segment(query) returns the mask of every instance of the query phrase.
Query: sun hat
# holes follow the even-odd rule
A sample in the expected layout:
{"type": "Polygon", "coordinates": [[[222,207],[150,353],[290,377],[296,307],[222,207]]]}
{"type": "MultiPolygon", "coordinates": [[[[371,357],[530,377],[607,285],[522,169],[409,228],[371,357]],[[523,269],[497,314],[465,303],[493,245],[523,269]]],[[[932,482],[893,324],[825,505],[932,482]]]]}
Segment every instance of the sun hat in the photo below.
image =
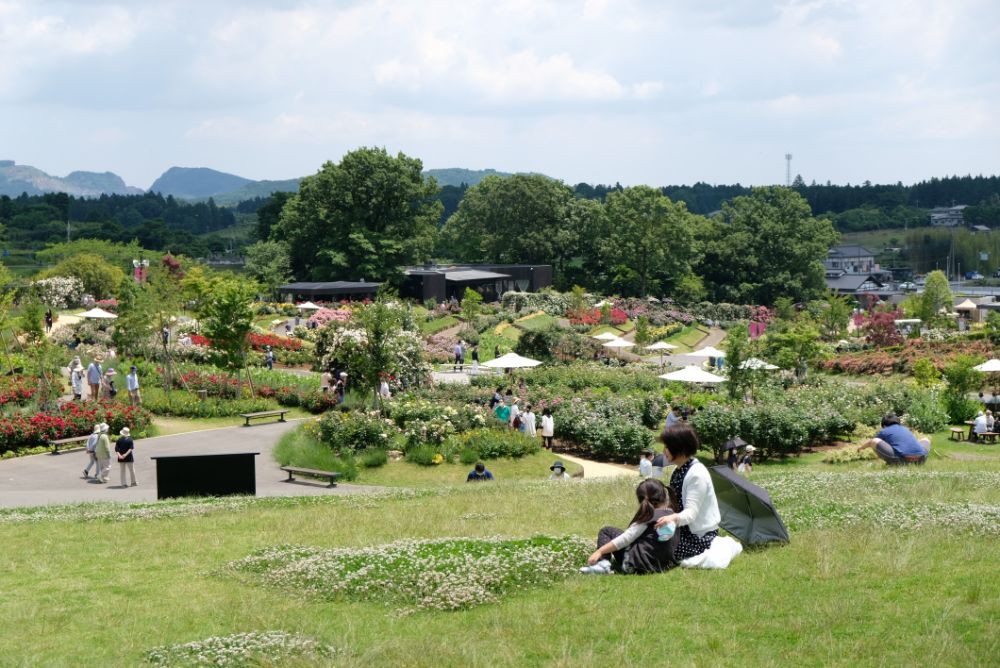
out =
{"type": "Polygon", "coordinates": [[[557,460],[550,466],[550,470],[554,471],[554,470],[558,468],[564,470],[565,472],[565,466],[562,462],[557,460]]]}
{"type": "Polygon", "coordinates": [[[109,367],[109,368],[105,373],[105,375],[111,375],[109,376],[117,375],[117,373],[113,367],[109,367]]]}
{"type": "Polygon", "coordinates": [[[130,434],[130,429],[127,427],[123,427],[120,432],[121,437],[122,436],[129,436],[130,434]]]}
{"type": "Polygon", "coordinates": [[[94,434],[98,434],[101,432],[102,428],[102,423],[96,423],[93,428],[93,432],[94,434]]]}
{"type": "Polygon", "coordinates": [[[93,360],[98,363],[100,363],[104,361],[104,356],[99,354],[94,356],[93,360]]]}
{"type": "Polygon", "coordinates": [[[106,423],[101,422],[100,427],[101,433],[107,433],[109,430],[109,425],[106,423]]]}
{"type": "Polygon", "coordinates": [[[748,452],[755,452],[756,448],[755,447],[751,445],[747,445],[745,448],[745,451],[748,452]]]}
{"type": "Polygon", "coordinates": [[[339,375],[340,378],[346,378],[348,374],[345,372],[341,372],[339,375]]]}

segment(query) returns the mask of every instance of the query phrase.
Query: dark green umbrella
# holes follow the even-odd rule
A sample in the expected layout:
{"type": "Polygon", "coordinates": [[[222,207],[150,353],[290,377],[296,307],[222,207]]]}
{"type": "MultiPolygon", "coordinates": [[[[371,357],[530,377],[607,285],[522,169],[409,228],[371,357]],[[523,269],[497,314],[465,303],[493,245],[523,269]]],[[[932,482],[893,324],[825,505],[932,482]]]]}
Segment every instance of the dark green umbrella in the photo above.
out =
{"type": "Polygon", "coordinates": [[[761,544],[775,541],[789,543],[789,534],[773,504],[767,491],[725,466],[715,466],[709,468],[715,490],[721,516],[720,526],[747,545],[761,544]]]}

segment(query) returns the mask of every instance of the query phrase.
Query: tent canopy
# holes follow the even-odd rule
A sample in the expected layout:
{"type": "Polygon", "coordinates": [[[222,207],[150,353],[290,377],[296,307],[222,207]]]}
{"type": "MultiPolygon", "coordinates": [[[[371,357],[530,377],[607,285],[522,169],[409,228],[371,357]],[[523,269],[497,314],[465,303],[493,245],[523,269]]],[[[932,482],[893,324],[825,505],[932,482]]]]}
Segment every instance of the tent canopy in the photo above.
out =
{"type": "Polygon", "coordinates": [[[696,366],[688,366],[683,369],[658,376],[665,380],[692,383],[707,383],[711,384],[723,382],[725,379],[719,376],[707,372],[696,366]]]}
{"type": "Polygon", "coordinates": [[[974,302],[969,299],[965,299],[965,300],[956,306],[955,309],[956,311],[961,310],[975,310],[978,305],[974,302]]]}
{"type": "Polygon", "coordinates": [[[626,340],[619,338],[615,338],[617,339],[607,341],[604,345],[604,347],[615,348],[626,348],[635,346],[636,344],[626,340]]]}
{"type": "Polygon", "coordinates": [[[319,310],[321,307],[310,301],[308,301],[301,304],[297,305],[297,308],[304,310],[319,310]]]}
{"type": "Polygon", "coordinates": [[[689,353],[690,356],[717,358],[723,358],[727,355],[725,352],[711,346],[706,347],[689,353]]]}
{"type": "Polygon", "coordinates": [[[604,341],[610,341],[615,340],[619,338],[619,336],[610,332],[605,332],[595,336],[591,338],[593,338],[604,341]]]}
{"type": "Polygon", "coordinates": [[[676,349],[677,346],[661,341],[652,344],[644,347],[648,350],[669,350],[676,349]]]}
{"type": "Polygon", "coordinates": [[[1000,359],[996,359],[994,358],[974,367],[975,370],[982,372],[1000,372],[1000,359]]]}

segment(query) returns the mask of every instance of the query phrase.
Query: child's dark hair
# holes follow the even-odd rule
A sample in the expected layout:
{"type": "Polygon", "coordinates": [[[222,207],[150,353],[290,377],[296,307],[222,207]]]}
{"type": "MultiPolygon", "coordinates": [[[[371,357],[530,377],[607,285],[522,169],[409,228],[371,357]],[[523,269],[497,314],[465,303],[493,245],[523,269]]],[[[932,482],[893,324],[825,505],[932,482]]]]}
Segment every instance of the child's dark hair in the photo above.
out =
{"type": "Polygon", "coordinates": [[[551,416],[552,412],[551,409],[547,408],[546,407],[543,411],[543,415],[546,416],[551,416]]]}
{"type": "Polygon", "coordinates": [[[649,478],[640,483],[636,490],[636,497],[640,504],[637,512],[631,521],[631,524],[642,523],[646,523],[652,520],[656,507],[661,506],[668,500],[668,493],[667,489],[660,480],[653,478],[649,478]]]}

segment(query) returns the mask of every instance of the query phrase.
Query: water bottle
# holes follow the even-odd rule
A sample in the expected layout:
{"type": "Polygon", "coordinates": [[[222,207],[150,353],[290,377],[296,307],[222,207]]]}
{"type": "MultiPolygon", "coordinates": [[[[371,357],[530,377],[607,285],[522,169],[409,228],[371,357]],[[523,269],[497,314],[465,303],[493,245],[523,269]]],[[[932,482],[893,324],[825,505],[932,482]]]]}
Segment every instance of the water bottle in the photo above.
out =
{"type": "Polygon", "coordinates": [[[659,542],[665,542],[671,539],[675,532],[675,527],[674,523],[668,523],[656,528],[659,542]]]}

